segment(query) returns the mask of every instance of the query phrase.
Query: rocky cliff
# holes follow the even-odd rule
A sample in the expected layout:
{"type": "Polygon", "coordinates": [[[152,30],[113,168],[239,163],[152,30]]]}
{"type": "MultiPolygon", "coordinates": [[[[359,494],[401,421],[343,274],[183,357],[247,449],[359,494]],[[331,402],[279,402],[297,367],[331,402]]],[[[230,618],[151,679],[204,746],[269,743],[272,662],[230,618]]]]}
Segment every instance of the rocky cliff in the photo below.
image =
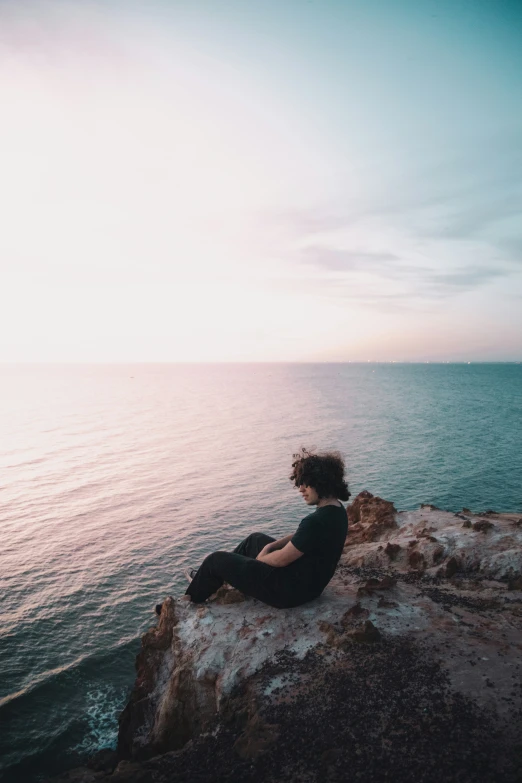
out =
{"type": "Polygon", "coordinates": [[[427,781],[520,782],[522,778],[522,519],[513,514],[446,512],[427,505],[415,511],[397,513],[391,503],[364,492],[349,507],[350,526],[345,549],[334,578],[320,598],[295,610],[276,610],[224,586],[205,606],[167,597],[158,623],[143,636],[134,691],[120,719],[118,754],[62,778],[71,781],[229,781],[427,781]]]}

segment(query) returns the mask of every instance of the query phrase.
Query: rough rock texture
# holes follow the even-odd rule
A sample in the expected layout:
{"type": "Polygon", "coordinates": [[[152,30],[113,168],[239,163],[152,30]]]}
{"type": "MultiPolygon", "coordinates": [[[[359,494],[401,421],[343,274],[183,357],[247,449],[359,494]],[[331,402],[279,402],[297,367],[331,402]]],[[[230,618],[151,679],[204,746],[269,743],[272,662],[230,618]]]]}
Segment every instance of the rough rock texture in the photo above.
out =
{"type": "Polygon", "coordinates": [[[384,500],[371,494],[367,491],[362,491],[347,509],[350,526],[350,540],[352,544],[373,540],[378,537],[387,529],[392,529],[396,527],[396,516],[397,512],[392,502],[384,500]]]}
{"type": "Polygon", "coordinates": [[[167,597],[158,625],[143,636],[134,691],[120,718],[119,763],[114,772],[85,770],[86,776],[63,780],[158,781],[313,781],[317,780],[404,781],[520,783],[522,772],[522,532],[519,514],[455,514],[424,505],[417,511],[396,513],[393,504],[364,492],[349,507],[350,526],[344,553],[333,580],[320,598],[295,610],[276,610],[226,588],[203,606],[167,597]]]}

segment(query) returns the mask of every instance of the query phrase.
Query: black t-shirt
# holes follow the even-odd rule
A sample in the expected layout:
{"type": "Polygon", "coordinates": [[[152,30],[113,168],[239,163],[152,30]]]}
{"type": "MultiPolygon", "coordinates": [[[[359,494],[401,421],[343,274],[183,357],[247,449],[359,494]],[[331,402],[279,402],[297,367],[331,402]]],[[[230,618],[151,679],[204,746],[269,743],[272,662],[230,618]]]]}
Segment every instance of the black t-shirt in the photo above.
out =
{"type": "Polygon", "coordinates": [[[284,569],[292,574],[298,584],[300,589],[313,596],[317,596],[321,593],[332,578],[343,550],[347,534],[348,522],[346,509],[342,506],[327,505],[319,508],[302,520],[291,542],[303,555],[284,569]]]}

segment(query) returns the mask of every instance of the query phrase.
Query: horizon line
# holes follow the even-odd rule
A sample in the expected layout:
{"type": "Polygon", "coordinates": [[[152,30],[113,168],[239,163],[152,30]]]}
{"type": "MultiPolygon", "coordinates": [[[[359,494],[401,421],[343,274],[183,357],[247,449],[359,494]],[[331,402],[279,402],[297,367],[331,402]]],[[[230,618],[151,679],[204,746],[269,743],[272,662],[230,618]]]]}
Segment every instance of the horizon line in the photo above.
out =
{"type": "Polygon", "coordinates": [[[522,359],[514,359],[512,360],[390,360],[330,360],[326,361],[316,360],[303,361],[289,360],[255,361],[187,361],[165,360],[84,360],[73,361],[55,360],[14,360],[8,361],[0,360],[0,366],[39,365],[51,365],[55,366],[78,365],[90,366],[95,365],[184,365],[263,365],[284,364],[315,365],[352,364],[357,365],[380,364],[395,364],[422,365],[426,364],[449,365],[506,364],[522,364],[522,359]]]}

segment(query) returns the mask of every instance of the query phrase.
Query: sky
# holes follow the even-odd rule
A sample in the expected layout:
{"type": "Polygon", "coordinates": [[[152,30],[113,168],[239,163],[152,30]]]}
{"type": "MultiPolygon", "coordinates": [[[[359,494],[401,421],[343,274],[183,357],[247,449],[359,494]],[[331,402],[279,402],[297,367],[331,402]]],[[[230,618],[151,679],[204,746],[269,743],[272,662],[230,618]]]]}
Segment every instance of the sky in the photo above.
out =
{"type": "Polygon", "coordinates": [[[522,351],[522,3],[499,0],[159,0],[0,0],[0,361],[521,361],[522,351]]]}

